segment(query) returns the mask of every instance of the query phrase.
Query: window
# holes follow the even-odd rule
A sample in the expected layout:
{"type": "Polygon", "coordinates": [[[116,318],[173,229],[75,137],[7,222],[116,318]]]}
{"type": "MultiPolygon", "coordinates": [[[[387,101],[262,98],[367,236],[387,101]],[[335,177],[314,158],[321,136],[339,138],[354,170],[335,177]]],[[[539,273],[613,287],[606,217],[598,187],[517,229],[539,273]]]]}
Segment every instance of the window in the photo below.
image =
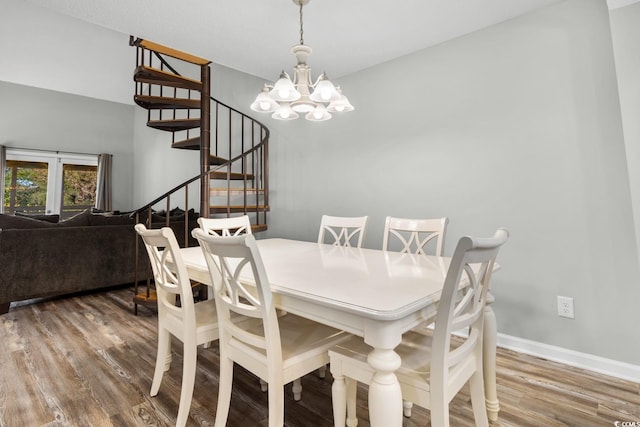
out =
{"type": "Polygon", "coordinates": [[[33,213],[60,214],[61,219],[68,218],[85,209],[95,205],[97,174],[97,156],[65,153],[53,153],[12,149],[7,149],[7,155],[4,184],[4,209],[6,213],[14,213],[18,211],[33,213]]]}

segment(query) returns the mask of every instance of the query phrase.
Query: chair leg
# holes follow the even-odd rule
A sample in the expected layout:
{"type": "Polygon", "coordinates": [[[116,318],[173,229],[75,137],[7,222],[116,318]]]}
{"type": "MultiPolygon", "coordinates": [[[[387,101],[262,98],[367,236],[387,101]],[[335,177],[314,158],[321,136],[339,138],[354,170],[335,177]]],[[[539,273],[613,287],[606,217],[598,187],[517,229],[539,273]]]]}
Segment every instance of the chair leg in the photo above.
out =
{"type": "Polygon", "coordinates": [[[185,426],[190,409],[193,394],[197,360],[197,347],[194,341],[190,343],[184,343],[184,353],[183,370],[180,401],[179,406],[176,427],[181,427],[185,426]]]}
{"type": "Polygon", "coordinates": [[[301,400],[301,390],[302,392],[301,380],[302,379],[298,378],[293,381],[292,390],[295,402],[301,400]]]}
{"type": "Polygon", "coordinates": [[[433,426],[446,427],[450,427],[449,420],[449,406],[445,399],[443,395],[441,396],[436,395],[432,390],[431,397],[432,398],[430,411],[431,425],[433,426]]]}
{"type": "Polygon", "coordinates": [[[403,415],[408,418],[410,418],[412,414],[412,410],[413,402],[405,400],[403,400],[403,415]]]}
{"type": "Polygon", "coordinates": [[[220,372],[218,390],[218,398],[215,421],[214,427],[225,427],[226,425],[229,411],[232,388],[233,376],[233,369],[234,361],[221,355],[220,360],[220,372]]]}
{"type": "Polygon", "coordinates": [[[357,388],[358,383],[355,379],[347,378],[346,381],[347,403],[347,416],[346,425],[349,427],[356,427],[358,423],[356,412],[356,408],[357,388]]]}
{"type": "Polygon", "coordinates": [[[319,378],[324,379],[326,375],[326,365],[319,368],[318,369],[318,374],[319,378]]]}
{"type": "Polygon", "coordinates": [[[161,384],[164,372],[168,370],[171,362],[171,342],[170,333],[165,329],[159,327],[158,334],[158,344],[155,368],[150,395],[155,396],[157,395],[161,384]]]}
{"type": "Polygon", "coordinates": [[[485,402],[484,384],[483,371],[479,370],[471,377],[469,382],[471,399],[475,422],[476,426],[481,427],[488,427],[489,423],[485,402]]]}
{"type": "Polygon", "coordinates": [[[269,420],[268,427],[284,427],[284,384],[280,381],[269,381],[268,394],[269,420]]]}
{"type": "Polygon", "coordinates": [[[344,427],[346,420],[347,395],[345,383],[345,378],[342,374],[333,373],[334,379],[332,386],[332,401],[334,421],[334,427],[344,427]]]}

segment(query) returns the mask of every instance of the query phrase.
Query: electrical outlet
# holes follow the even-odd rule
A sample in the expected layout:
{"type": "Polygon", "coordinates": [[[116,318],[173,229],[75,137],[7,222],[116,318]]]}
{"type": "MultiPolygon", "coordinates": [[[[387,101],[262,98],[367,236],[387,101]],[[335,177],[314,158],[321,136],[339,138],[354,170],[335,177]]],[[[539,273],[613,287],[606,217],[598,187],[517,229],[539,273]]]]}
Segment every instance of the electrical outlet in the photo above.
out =
{"type": "Polygon", "coordinates": [[[557,311],[559,316],[574,319],[574,302],[572,297],[557,296],[557,311]]]}

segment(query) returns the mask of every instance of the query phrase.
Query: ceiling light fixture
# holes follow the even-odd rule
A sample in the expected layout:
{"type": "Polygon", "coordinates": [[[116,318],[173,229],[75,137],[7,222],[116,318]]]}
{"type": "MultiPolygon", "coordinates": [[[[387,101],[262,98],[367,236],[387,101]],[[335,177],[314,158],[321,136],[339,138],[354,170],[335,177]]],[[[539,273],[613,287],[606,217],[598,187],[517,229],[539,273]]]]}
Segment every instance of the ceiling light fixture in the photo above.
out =
{"type": "Polygon", "coordinates": [[[334,86],[323,72],[313,84],[311,77],[311,70],[307,63],[307,59],[313,50],[308,46],[304,45],[303,34],[303,6],[308,4],[310,0],[292,0],[300,9],[300,44],[293,46],[291,52],[296,56],[297,64],[294,68],[294,77],[293,82],[287,73],[283,70],[278,81],[273,85],[265,84],[262,91],[251,105],[252,110],[265,113],[273,113],[272,118],[280,120],[290,120],[297,119],[300,113],[305,113],[305,119],[312,121],[322,121],[329,120],[333,113],[350,111],[354,110],[347,97],[343,95],[339,86],[334,86]]]}

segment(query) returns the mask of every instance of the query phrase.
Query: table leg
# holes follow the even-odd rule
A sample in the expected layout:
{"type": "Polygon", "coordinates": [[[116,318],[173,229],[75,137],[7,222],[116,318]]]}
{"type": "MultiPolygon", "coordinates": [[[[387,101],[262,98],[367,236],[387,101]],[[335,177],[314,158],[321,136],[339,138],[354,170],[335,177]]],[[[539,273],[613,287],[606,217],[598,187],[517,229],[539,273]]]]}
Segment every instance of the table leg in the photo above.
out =
{"type": "Polygon", "coordinates": [[[499,402],[497,395],[496,378],[496,357],[497,335],[497,327],[495,315],[490,305],[494,301],[494,297],[489,293],[487,296],[487,304],[485,308],[484,315],[483,344],[483,364],[486,406],[489,420],[494,421],[498,420],[499,402]]]}
{"type": "Polygon", "coordinates": [[[371,427],[401,427],[403,419],[403,404],[400,386],[394,372],[401,366],[401,360],[398,354],[392,349],[382,349],[376,348],[368,356],[368,362],[375,371],[373,378],[369,387],[368,399],[369,407],[370,423],[371,427]]]}

